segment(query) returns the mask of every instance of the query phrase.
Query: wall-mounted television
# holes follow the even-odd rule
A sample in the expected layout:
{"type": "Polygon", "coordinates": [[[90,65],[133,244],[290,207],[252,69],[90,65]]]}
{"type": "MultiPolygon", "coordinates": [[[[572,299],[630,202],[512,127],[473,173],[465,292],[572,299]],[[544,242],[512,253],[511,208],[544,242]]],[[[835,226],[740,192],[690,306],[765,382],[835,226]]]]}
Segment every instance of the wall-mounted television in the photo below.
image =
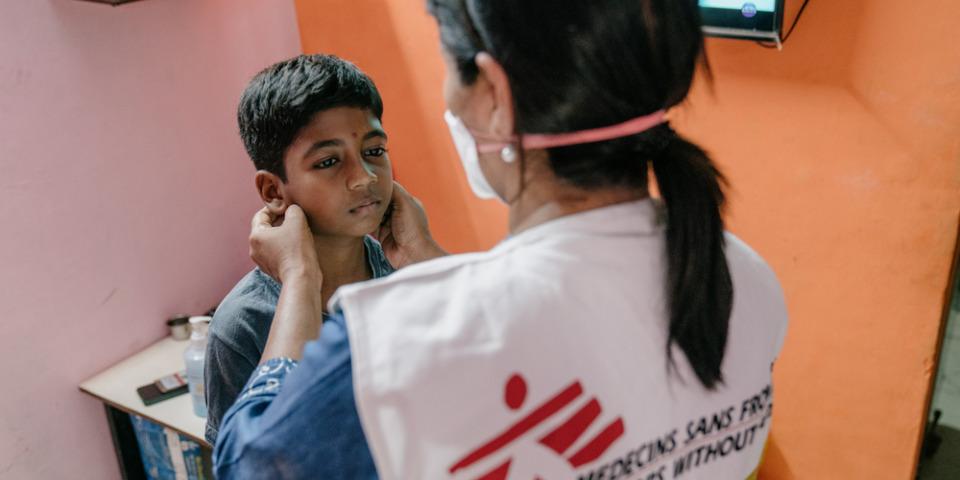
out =
{"type": "Polygon", "coordinates": [[[784,0],[699,0],[703,29],[706,35],[723,37],[738,38],[766,41],[779,42],[783,20],[784,0]]]}

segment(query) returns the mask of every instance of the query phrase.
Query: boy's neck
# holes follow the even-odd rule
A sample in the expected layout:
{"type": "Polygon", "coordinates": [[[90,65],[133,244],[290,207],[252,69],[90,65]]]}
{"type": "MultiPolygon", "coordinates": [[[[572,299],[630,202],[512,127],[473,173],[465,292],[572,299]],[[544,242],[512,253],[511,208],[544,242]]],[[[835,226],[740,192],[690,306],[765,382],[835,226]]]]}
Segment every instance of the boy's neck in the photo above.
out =
{"type": "Polygon", "coordinates": [[[366,256],[363,237],[328,237],[314,236],[314,244],[316,249],[318,261],[323,277],[321,293],[325,312],[327,303],[337,288],[343,285],[371,279],[372,275],[366,256]]]}

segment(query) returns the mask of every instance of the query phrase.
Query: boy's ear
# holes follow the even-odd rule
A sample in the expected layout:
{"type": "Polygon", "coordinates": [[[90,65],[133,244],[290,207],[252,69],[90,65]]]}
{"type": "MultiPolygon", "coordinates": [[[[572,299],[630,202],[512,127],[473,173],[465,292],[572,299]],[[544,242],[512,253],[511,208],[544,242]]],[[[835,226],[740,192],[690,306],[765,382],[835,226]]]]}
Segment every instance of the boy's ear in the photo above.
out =
{"type": "Polygon", "coordinates": [[[284,190],[284,182],[274,173],[264,170],[260,170],[256,172],[255,179],[257,190],[262,200],[271,213],[277,215],[281,215],[289,204],[286,198],[284,190]]]}

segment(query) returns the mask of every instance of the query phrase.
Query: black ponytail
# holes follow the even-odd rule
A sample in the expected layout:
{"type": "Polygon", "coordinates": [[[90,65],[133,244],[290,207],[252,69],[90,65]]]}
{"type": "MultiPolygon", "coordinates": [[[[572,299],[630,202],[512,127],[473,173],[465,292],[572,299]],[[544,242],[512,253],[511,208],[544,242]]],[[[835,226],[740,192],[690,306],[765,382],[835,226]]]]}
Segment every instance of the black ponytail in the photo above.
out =
{"type": "Polygon", "coordinates": [[[700,382],[710,390],[723,381],[721,367],[726,345],[733,298],[732,283],[724,251],[724,225],[721,214],[724,198],[722,186],[726,181],[703,150],[677,135],[671,135],[662,149],[653,155],[653,168],[659,190],[667,208],[667,283],[670,318],[668,331],[667,354],[673,367],[672,347],[674,343],[683,351],[700,382]]]}
{"type": "MultiPolygon", "coordinates": [[[[698,66],[703,66],[709,80],[697,0],[427,0],[429,10],[439,22],[441,41],[447,53],[455,59],[462,83],[471,84],[477,79],[476,54],[486,50],[505,68],[513,95],[517,133],[560,133],[610,126],[681,103],[686,97],[698,66]]],[[[596,143],[548,149],[549,164],[558,178],[587,190],[615,187],[646,191],[650,161],[667,210],[667,292],[669,315],[667,354],[671,368],[675,365],[672,353],[674,344],[684,353],[702,385],[712,390],[723,381],[721,368],[726,345],[733,296],[732,285],[724,252],[723,177],[700,148],[674,133],[667,124],[637,135],[596,143]]]]}
{"type": "Polygon", "coordinates": [[[557,177],[585,189],[624,187],[643,190],[648,188],[648,162],[652,162],[655,179],[667,212],[666,242],[667,246],[667,281],[665,286],[669,317],[666,351],[670,367],[674,368],[673,345],[680,347],[700,382],[710,390],[723,381],[721,367],[727,341],[729,319],[732,308],[733,289],[724,251],[724,223],[722,218],[725,178],[702,149],[674,132],[667,123],[641,134],[604,142],[549,149],[550,166],[557,177]]]}

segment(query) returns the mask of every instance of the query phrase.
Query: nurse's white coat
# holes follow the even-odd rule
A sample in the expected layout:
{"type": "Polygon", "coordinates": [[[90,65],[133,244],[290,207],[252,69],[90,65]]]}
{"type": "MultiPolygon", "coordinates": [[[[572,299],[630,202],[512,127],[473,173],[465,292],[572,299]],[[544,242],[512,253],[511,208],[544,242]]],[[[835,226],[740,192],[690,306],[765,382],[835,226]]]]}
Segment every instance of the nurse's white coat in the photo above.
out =
{"type": "Polygon", "coordinates": [[[736,292],[723,368],[724,382],[715,392],[703,389],[680,350],[673,349],[677,369],[669,369],[666,353],[665,233],[662,209],[652,199],[612,206],[562,218],[520,233],[488,252],[447,257],[405,268],[389,278],[342,288],[331,302],[345,313],[352,353],[354,385],[359,412],[381,479],[630,479],[745,479],[757,466],[770,426],[772,403],[770,372],[786,330],[786,311],[778,280],[762,259],[737,238],[727,234],[726,252],[736,292]]]}

